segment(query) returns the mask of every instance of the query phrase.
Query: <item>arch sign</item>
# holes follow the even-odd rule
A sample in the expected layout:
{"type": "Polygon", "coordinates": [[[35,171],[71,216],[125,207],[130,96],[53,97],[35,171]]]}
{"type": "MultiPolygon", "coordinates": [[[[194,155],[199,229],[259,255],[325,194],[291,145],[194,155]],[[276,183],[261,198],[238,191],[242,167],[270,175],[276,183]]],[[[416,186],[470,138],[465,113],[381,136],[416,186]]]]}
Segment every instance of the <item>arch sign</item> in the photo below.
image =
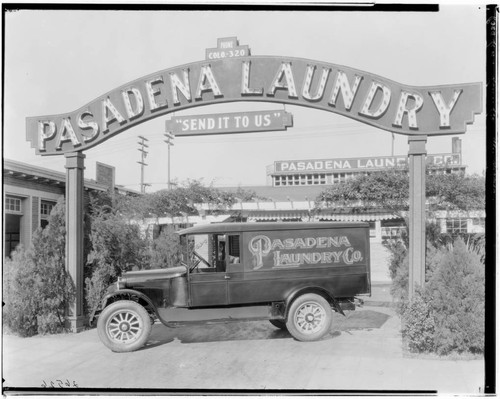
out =
{"type": "Polygon", "coordinates": [[[207,49],[205,60],[163,70],[128,83],[105,94],[74,111],[58,115],[27,117],[27,138],[39,155],[53,155],[84,151],[142,122],[173,112],[197,106],[239,101],[275,102],[310,107],[339,114],[388,131],[405,135],[444,135],[464,133],[467,124],[473,122],[474,114],[481,112],[481,83],[471,83],[420,87],[404,85],[360,70],[329,63],[298,58],[278,56],[251,56],[248,46],[240,46],[236,37],[219,39],[217,48],[207,49]]]}

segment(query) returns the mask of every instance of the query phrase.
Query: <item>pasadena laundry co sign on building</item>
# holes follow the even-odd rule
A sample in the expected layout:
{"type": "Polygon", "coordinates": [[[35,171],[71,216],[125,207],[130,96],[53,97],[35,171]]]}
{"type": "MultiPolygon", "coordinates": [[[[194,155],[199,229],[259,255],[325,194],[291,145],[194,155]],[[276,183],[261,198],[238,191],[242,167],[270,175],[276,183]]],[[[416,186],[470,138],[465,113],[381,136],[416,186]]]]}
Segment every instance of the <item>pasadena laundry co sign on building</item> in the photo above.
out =
{"type": "MultiPolygon", "coordinates": [[[[314,160],[286,161],[275,161],[275,166],[274,171],[284,173],[288,172],[292,173],[304,171],[305,172],[330,172],[370,170],[375,170],[400,167],[408,167],[408,156],[388,156],[386,157],[373,157],[353,158],[314,160]]],[[[426,164],[432,167],[450,165],[461,165],[461,154],[435,154],[426,156],[426,164]]]]}
{"type": "Polygon", "coordinates": [[[472,123],[474,114],[481,112],[481,83],[471,83],[420,87],[404,85],[376,75],[348,67],[324,62],[283,56],[251,56],[249,46],[240,46],[235,38],[218,39],[217,48],[207,50],[205,60],[163,70],[128,83],[98,97],[79,109],[62,114],[32,117],[27,117],[27,138],[40,155],[52,155],[85,150],[147,120],[173,112],[193,107],[218,103],[241,101],[272,102],[310,107],[336,113],[391,132],[407,135],[442,135],[464,133],[467,123],[472,123]]]}

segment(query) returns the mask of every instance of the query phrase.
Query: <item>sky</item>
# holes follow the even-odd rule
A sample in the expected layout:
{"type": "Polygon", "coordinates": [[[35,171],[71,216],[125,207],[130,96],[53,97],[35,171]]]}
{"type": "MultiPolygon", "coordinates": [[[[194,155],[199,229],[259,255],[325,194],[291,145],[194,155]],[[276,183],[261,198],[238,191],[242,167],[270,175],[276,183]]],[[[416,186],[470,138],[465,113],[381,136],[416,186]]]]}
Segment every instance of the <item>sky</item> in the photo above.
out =
{"type": "MultiPolygon", "coordinates": [[[[92,11],[22,10],[5,14],[5,50],[3,158],[64,172],[65,156],[37,156],[26,139],[26,117],[67,113],[126,83],[161,70],[205,59],[205,49],[216,47],[217,39],[236,36],[240,45],[248,45],[253,55],[289,56],[348,66],[407,85],[424,86],[482,82],[484,96],[486,79],[485,42],[485,7],[478,5],[442,5],[437,13],[395,12],[238,11],[92,11]]],[[[393,141],[391,133],[333,113],[287,104],[286,111],[293,114],[294,126],[285,131],[175,138],[171,153],[171,178],[181,183],[193,178],[218,187],[266,185],[266,167],[280,160],[321,159],[391,156],[393,141]]],[[[96,161],[116,167],[116,184],[139,191],[141,170],[138,136],[147,137],[149,146],[144,174],[148,193],[167,187],[167,145],[164,138],[166,115],[153,119],[128,130],[85,152],[85,179],[95,179],[96,161]]],[[[467,165],[467,172],[482,174],[486,167],[485,115],[484,110],[460,137],[462,142],[463,163],[467,165]]],[[[281,104],[241,102],[198,107],[178,112],[174,116],[247,111],[284,109],[281,104]]],[[[428,154],[451,152],[452,136],[429,137],[426,146],[428,154]]],[[[408,136],[394,135],[394,155],[405,155],[408,151],[408,136]]]]}

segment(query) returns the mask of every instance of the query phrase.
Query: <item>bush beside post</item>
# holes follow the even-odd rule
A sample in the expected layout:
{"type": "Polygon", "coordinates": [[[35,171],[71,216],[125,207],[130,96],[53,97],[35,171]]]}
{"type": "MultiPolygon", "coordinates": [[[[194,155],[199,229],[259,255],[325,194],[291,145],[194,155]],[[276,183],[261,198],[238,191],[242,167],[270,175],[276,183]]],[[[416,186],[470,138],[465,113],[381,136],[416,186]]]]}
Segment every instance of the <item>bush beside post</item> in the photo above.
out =
{"type": "MultiPolygon", "coordinates": [[[[417,289],[413,299],[410,303],[407,298],[408,286],[408,256],[401,261],[394,275],[391,291],[397,301],[402,321],[402,334],[409,351],[422,353],[433,352],[443,356],[455,353],[466,353],[479,354],[484,352],[485,293],[484,266],[483,256],[484,250],[476,244],[482,240],[473,240],[474,245],[467,246],[461,238],[456,238],[452,245],[447,237],[445,245],[434,246],[428,243],[426,259],[426,282],[425,287],[417,289]]],[[[401,259],[401,253],[395,252],[394,258],[401,259]]]]}
{"type": "Polygon", "coordinates": [[[67,305],[74,299],[74,288],[70,277],[65,269],[65,235],[64,200],[60,200],[53,209],[49,218],[49,223],[45,229],[40,228],[34,232],[31,246],[26,249],[19,247],[11,254],[11,258],[6,260],[4,277],[5,287],[4,298],[5,306],[3,312],[5,326],[12,331],[24,336],[30,336],[38,333],[40,334],[61,332],[65,330],[67,305]]]}

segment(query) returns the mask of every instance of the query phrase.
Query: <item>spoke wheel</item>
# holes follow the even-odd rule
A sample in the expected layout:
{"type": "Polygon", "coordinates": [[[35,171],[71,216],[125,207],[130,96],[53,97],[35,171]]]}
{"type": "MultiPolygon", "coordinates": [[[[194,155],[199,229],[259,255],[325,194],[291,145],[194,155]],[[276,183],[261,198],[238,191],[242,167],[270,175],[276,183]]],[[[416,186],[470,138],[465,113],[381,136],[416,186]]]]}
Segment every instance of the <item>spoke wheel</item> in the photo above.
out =
{"type": "Polygon", "coordinates": [[[107,347],[116,352],[127,352],[135,350],[143,346],[148,339],[151,329],[151,318],[145,309],[136,302],[123,300],[113,303],[104,309],[98,320],[98,333],[101,340],[107,347]]]}
{"type": "Polygon", "coordinates": [[[329,332],[332,320],[332,311],[328,302],[321,296],[314,294],[306,294],[297,298],[292,304],[290,308],[286,325],[292,336],[298,340],[303,341],[314,341],[320,339],[329,332]]]}
{"type": "Polygon", "coordinates": [[[139,316],[135,312],[124,310],[119,310],[109,320],[107,324],[107,332],[111,340],[124,343],[136,341],[140,337],[144,327],[139,316]]]}

